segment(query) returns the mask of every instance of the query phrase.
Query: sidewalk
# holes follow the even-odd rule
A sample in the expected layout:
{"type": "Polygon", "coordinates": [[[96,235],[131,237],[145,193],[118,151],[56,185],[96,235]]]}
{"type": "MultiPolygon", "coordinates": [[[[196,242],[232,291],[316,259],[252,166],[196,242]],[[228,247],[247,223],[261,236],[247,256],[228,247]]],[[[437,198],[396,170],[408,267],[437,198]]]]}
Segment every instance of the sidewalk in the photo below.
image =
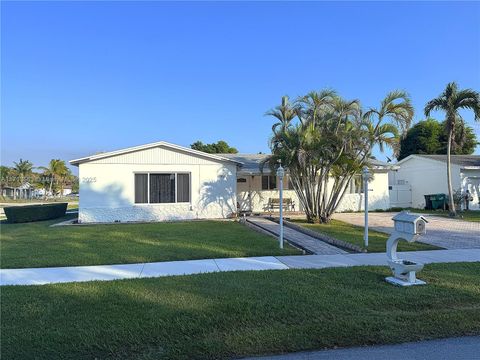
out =
{"type": "MultiPolygon", "coordinates": [[[[232,258],[193,260],[164,262],[110,265],[37,268],[15,269],[0,269],[0,285],[38,285],[56,283],[94,281],[92,280],[110,280],[185,275],[227,271],[305,269],[312,269],[374,265],[387,265],[387,258],[385,253],[364,254],[309,255],[252,257],[244,258],[232,258]]],[[[480,262],[480,249],[458,249],[456,250],[442,250],[407,252],[400,252],[398,257],[426,264],[431,263],[464,262],[480,262]]]]}
{"type": "Polygon", "coordinates": [[[325,360],[329,359],[342,360],[406,360],[421,360],[480,359],[480,337],[476,336],[467,337],[451,338],[408,343],[392,345],[382,345],[318,351],[296,353],[273,356],[246,358],[242,360],[325,360]]]}

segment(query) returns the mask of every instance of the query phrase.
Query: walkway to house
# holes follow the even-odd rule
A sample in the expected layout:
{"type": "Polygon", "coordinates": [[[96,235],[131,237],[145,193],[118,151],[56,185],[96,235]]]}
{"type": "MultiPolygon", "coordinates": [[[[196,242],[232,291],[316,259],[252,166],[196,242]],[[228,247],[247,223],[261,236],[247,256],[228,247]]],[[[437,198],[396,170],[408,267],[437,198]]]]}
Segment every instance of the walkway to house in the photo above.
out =
{"type": "MultiPolygon", "coordinates": [[[[313,269],[374,265],[387,265],[387,256],[383,253],[369,253],[355,254],[276,256],[212,259],[165,262],[112,265],[66,267],[13,269],[0,269],[0,285],[38,285],[54,283],[77,282],[100,280],[109,280],[172,276],[215,272],[257,270],[313,269]]],[[[408,252],[400,252],[398,257],[420,263],[465,262],[480,262],[480,249],[458,249],[456,250],[443,250],[408,252]]]]}
{"type": "Polygon", "coordinates": [[[450,338],[424,341],[390,345],[382,345],[368,346],[340,349],[325,350],[306,352],[270,356],[247,358],[242,360],[325,360],[329,359],[342,360],[402,360],[406,359],[417,360],[436,360],[459,359],[477,359],[480,352],[480,336],[464,336],[466,337],[450,338]]]}
{"type": "MultiPolygon", "coordinates": [[[[429,222],[427,225],[427,233],[420,238],[419,241],[425,243],[441,247],[447,249],[462,249],[473,248],[480,249],[480,222],[472,222],[456,219],[452,219],[425,214],[419,214],[426,217],[429,222]]],[[[369,213],[369,228],[390,234],[393,230],[393,224],[392,217],[398,213],[369,213]]],[[[335,213],[332,218],[359,226],[364,226],[364,217],[363,213],[335,213]]]]}
{"type": "MultiPolygon", "coordinates": [[[[313,254],[322,255],[345,254],[345,251],[311,236],[305,234],[291,228],[284,226],[284,239],[296,246],[297,246],[313,254]]],[[[263,217],[252,216],[246,218],[246,221],[277,236],[279,236],[280,227],[278,223],[274,222],[263,217]]]]}

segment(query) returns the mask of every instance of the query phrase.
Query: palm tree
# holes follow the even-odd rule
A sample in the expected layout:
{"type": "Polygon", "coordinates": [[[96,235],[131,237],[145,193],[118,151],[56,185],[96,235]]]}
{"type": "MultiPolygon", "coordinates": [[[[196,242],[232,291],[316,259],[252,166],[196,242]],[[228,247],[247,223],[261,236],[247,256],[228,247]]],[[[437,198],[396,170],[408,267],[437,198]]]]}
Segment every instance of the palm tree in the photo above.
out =
{"type": "Polygon", "coordinates": [[[373,135],[377,133],[385,133],[385,128],[381,129],[385,124],[387,128],[392,128],[392,125],[398,129],[395,138],[389,139],[388,144],[392,149],[396,158],[399,154],[400,146],[400,139],[405,136],[407,131],[411,125],[414,113],[414,108],[407,92],[397,90],[389,93],[387,95],[381,103],[379,109],[371,108],[364,115],[364,119],[371,119],[376,118],[375,124],[370,131],[373,135]],[[388,121],[386,125],[384,121],[388,121]]]}
{"type": "MultiPolygon", "coordinates": [[[[48,167],[40,167],[40,169],[44,170],[44,175],[48,176],[50,178],[49,191],[50,195],[52,192],[53,182],[69,173],[69,169],[66,166],[65,161],[58,159],[52,159],[49,163],[48,167]]],[[[45,199],[47,194],[45,191],[45,199]]]]}
{"type": "Polygon", "coordinates": [[[266,113],[265,115],[275,117],[279,121],[272,126],[272,130],[275,134],[277,128],[280,128],[280,131],[283,131],[291,125],[291,121],[296,117],[296,109],[289,104],[289,100],[288,96],[283,96],[281,101],[281,105],[277,106],[266,113]]]}
{"type": "MultiPolygon", "coordinates": [[[[32,173],[33,165],[30,161],[20,159],[20,161],[18,162],[14,162],[14,171],[18,174],[20,183],[20,185],[23,185],[25,181],[25,178],[32,173]]],[[[16,197],[16,189],[14,189],[14,200],[16,197]]]]}
{"type": "Polygon", "coordinates": [[[21,184],[25,183],[24,182],[25,177],[32,173],[33,165],[30,161],[20,159],[20,161],[18,162],[14,162],[14,167],[15,171],[19,174],[21,184]]]}
{"type": "Polygon", "coordinates": [[[447,141],[447,177],[449,196],[449,212],[452,217],[456,216],[456,211],[454,201],[454,196],[451,178],[451,151],[455,134],[456,123],[460,122],[463,123],[463,120],[459,113],[459,109],[471,109],[474,113],[474,117],[477,122],[480,118],[480,93],[470,89],[458,90],[458,85],[454,82],[450,82],[446,87],[443,93],[438,97],[428,102],[425,107],[424,111],[426,116],[428,117],[432,111],[444,111],[446,114],[445,125],[448,136],[447,141]]]}

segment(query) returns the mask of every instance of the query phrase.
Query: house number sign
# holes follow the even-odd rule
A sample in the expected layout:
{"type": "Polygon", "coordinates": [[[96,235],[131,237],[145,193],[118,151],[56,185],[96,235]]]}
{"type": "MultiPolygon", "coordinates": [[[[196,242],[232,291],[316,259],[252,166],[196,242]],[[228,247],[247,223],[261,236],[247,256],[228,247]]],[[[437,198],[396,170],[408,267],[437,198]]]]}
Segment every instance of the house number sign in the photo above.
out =
{"type": "Polygon", "coordinates": [[[83,183],[91,183],[96,182],[96,177],[83,177],[82,180],[83,183]]]}

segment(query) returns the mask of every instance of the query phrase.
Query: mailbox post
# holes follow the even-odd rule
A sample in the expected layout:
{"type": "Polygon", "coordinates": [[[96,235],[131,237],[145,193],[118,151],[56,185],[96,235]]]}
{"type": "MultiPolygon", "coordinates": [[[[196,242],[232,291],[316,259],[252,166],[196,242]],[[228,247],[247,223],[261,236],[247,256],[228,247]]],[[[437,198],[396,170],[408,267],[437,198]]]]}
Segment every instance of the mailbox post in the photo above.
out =
{"type": "Polygon", "coordinates": [[[394,276],[384,279],[388,282],[395,285],[403,286],[422,285],[426,284],[425,282],[416,278],[416,273],[424,268],[423,264],[397,258],[397,245],[400,240],[404,240],[408,242],[415,242],[418,238],[420,236],[426,233],[426,224],[428,221],[422,216],[411,214],[405,211],[398,214],[392,218],[394,221],[394,231],[387,241],[387,247],[386,252],[388,259],[388,264],[392,271],[394,276]]]}

